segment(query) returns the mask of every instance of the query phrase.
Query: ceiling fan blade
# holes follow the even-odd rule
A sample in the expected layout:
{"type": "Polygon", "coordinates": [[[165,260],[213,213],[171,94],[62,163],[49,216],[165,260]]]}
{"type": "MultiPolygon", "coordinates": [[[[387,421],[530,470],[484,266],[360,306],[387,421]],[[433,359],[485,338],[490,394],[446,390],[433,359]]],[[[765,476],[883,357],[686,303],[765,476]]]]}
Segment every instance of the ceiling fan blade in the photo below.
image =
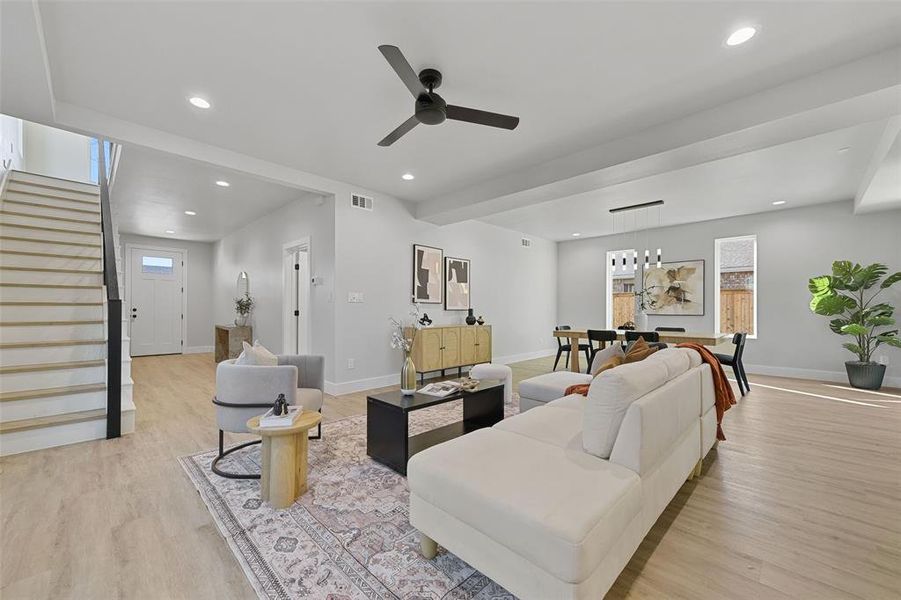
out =
{"type": "Polygon", "coordinates": [[[447,105],[446,110],[446,117],[449,119],[468,122],[511,130],[515,129],[519,123],[519,117],[511,116],[469,108],[452,105],[447,105]]]}
{"type": "Polygon", "coordinates": [[[378,143],[379,146],[387,147],[391,145],[404,135],[413,129],[419,122],[414,115],[399,126],[378,143]]]}
{"type": "Polygon", "coordinates": [[[387,45],[380,45],[378,48],[391,66],[415,98],[417,98],[426,92],[417,75],[397,46],[387,45]]]}

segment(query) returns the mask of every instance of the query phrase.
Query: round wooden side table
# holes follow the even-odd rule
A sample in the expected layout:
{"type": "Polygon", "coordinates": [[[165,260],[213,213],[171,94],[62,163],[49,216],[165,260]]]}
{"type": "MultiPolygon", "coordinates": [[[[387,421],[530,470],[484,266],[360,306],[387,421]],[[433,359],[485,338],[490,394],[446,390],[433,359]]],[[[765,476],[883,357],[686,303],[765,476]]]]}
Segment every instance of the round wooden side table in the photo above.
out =
{"type": "Polygon", "coordinates": [[[254,417],[247,421],[247,428],[253,433],[262,436],[262,469],[260,481],[261,499],[269,502],[273,508],[279,509],[291,506],[295,500],[307,491],[308,451],[308,431],[321,423],[321,413],[314,411],[304,411],[293,425],[285,427],[259,427],[259,417],[254,417]]]}

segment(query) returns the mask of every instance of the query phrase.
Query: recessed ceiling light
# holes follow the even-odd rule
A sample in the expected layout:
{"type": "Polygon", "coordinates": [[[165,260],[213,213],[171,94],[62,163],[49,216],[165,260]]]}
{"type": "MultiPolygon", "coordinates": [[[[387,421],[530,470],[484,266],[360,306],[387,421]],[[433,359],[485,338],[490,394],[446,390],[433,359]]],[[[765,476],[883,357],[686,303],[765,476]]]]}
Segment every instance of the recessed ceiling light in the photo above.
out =
{"type": "Polygon", "coordinates": [[[414,179],[415,177],[413,174],[409,173],[405,173],[402,175],[402,179],[406,181],[410,181],[414,179]]]}
{"type": "Polygon", "coordinates": [[[740,45],[748,41],[755,36],[757,31],[756,28],[748,26],[749,27],[743,27],[736,30],[727,38],[726,45],[731,46],[735,46],[740,45]]]}
{"type": "Polygon", "coordinates": [[[839,148],[837,152],[839,153],[843,153],[848,152],[851,148],[848,146],[840,148],[839,148]]]}
{"type": "Polygon", "coordinates": [[[787,201],[783,200],[772,201],[772,205],[777,206],[783,205],[787,203],[785,202],[787,201]]]}
{"type": "Polygon", "coordinates": [[[165,230],[165,233],[168,234],[175,234],[175,231],[173,230],[165,230]]]}
{"type": "Polygon", "coordinates": [[[207,100],[199,96],[189,97],[189,102],[194,106],[198,108],[204,109],[208,109],[212,106],[207,100]]]}
{"type": "Polygon", "coordinates": [[[574,237],[578,237],[582,234],[578,232],[577,232],[570,234],[574,237]]]}
{"type": "Polygon", "coordinates": [[[195,216],[197,213],[194,211],[190,210],[186,210],[185,212],[184,210],[184,214],[190,216],[195,216]]]}
{"type": "Polygon", "coordinates": [[[217,186],[224,187],[229,187],[230,185],[230,183],[226,181],[222,180],[219,180],[215,182],[217,186]]]}

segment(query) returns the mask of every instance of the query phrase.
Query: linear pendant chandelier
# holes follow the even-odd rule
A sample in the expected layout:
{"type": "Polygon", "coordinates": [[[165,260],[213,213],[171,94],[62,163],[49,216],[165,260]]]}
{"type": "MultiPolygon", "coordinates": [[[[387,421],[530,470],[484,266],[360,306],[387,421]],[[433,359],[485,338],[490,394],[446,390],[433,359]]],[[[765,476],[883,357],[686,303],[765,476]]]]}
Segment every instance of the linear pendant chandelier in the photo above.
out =
{"type": "MultiPolygon", "coordinates": [[[[650,211],[653,209],[656,214],[656,227],[660,227],[660,214],[664,200],[656,200],[627,206],[609,209],[614,219],[614,234],[619,233],[617,226],[617,215],[621,216],[622,232],[626,232],[626,217],[630,212],[633,216],[632,223],[633,243],[632,258],[633,268],[636,272],[638,268],[638,260],[637,239],[640,228],[645,234],[644,265],[645,270],[650,267],[650,251],[647,242],[647,235],[650,211]],[[643,227],[639,228],[639,215],[643,215],[644,219],[643,227]]],[[[659,269],[662,264],[662,248],[656,248],[656,265],[659,269]]],[[[621,257],[622,272],[627,271],[627,252],[623,251],[621,257]]],[[[611,266],[615,272],[617,265],[617,258],[615,252],[611,260],[611,266]]]]}

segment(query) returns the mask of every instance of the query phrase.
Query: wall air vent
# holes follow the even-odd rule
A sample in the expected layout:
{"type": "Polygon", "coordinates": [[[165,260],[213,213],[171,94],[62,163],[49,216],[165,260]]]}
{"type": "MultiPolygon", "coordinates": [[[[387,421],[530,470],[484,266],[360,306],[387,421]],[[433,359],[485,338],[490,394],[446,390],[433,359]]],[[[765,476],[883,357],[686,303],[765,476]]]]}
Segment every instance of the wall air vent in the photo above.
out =
{"type": "Polygon", "coordinates": [[[354,193],[352,196],[352,207],[367,210],[373,210],[373,198],[354,193]]]}
{"type": "Polygon", "coordinates": [[[521,243],[522,247],[529,248],[532,244],[532,240],[527,238],[521,238],[521,243]]]}

